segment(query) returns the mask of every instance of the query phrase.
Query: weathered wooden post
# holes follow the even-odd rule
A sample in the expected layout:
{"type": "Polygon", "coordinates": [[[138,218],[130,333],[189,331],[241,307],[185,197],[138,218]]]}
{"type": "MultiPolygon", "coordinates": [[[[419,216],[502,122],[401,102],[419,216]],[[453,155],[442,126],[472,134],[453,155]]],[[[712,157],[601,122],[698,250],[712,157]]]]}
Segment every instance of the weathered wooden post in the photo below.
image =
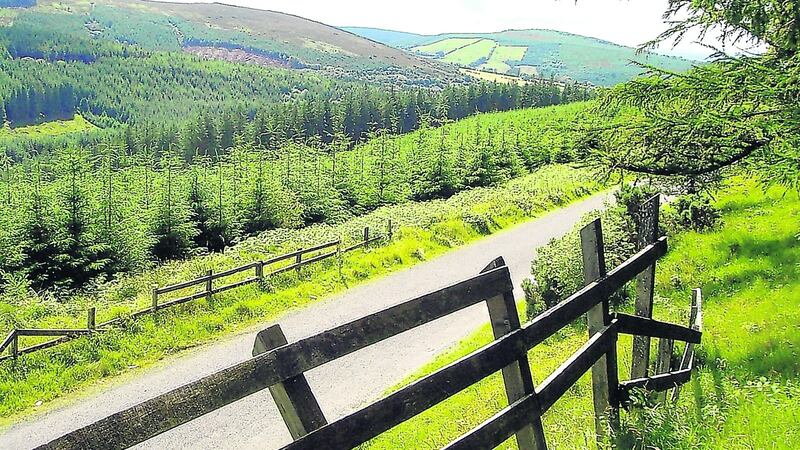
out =
{"type": "Polygon", "coordinates": [[[299,276],[301,271],[302,255],[302,248],[298,248],[295,260],[296,268],[297,275],[299,276]]]}
{"type": "MultiPolygon", "coordinates": [[[[692,294],[689,324],[690,328],[697,331],[702,331],[702,314],[701,316],[702,293],[700,289],[693,289],[692,294]]],[[[678,370],[683,370],[688,369],[693,365],[694,351],[694,343],[687,343],[684,349],[678,368],[678,370]]],[[[680,392],[680,386],[676,386],[673,390],[672,397],[672,401],[675,402],[678,400],[680,392]]]]}
{"type": "Polygon", "coordinates": [[[19,336],[15,329],[13,334],[13,338],[10,345],[11,349],[11,354],[14,359],[17,359],[19,355],[19,344],[18,346],[19,336]]]}
{"type": "MultiPolygon", "coordinates": [[[[606,354],[601,357],[592,368],[593,403],[595,412],[596,433],[599,441],[605,441],[608,437],[607,428],[609,424],[615,430],[618,426],[618,383],[616,344],[616,338],[614,343],[606,354]]],[[[606,275],[606,269],[601,222],[599,218],[585,226],[580,232],[585,285],[594,282],[606,275]]],[[[587,313],[588,332],[590,337],[594,335],[610,323],[609,298],[605,297],[587,313]]]]}
{"type": "Polygon", "coordinates": [[[264,263],[263,261],[259,261],[254,265],[255,271],[255,276],[258,280],[259,282],[263,282],[263,271],[264,263]]]}
{"type": "MultiPolygon", "coordinates": [[[[655,195],[644,203],[641,207],[639,217],[637,221],[637,243],[639,250],[656,241],[658,237],[659,223],[659,209],[660,195],[655,195]]],[[[636,277],[636,290],[635,313],[639,317],[652,318],[655,275],[655,262],[636,277]]],[[[650,357],[650,337],[637,335],[633,339],[631,378],[635,379],[647,377],[650,357]]]]}
{"type": "MultiPolygon", "coordinates": [[[[298,439],[328,423],[304,375],[300,374],[268,388],[294,440],[298,439]]],[[[258,333],[254,343],[253,356],[256,356],[287,344],[287,340],[280,327],[276,324],[258,333]]]]}
{"type": "Polygon", "coordinates": [[[153,312],[157,311],[158,307],[158,298],[159,294],[158,289],[158,284],[154,284],[152,285],[151,294],[151,308],[153,312]]]}
{"type": "MultiPolygon", "coordinates": [[[[660,338],[659,341],[658,352],[655,370],[655,374],[660,374],[669,373],[672,369],[672,357],[674,346],[674,341],[671,339],[660,338]]],[[[666,400],[666,391],[658,393],[658,399],[662,402],[666,400]]]]}
{"type": "Polygon", "coordinates": [[[87,319],[87,329],[92,331],[96,329],[96,308],[91,306],[88,310],[87,319]]]}
{"type": "Polygon", "coordinates": [[[205,289],[206,299],[209,303],[212,299],[213,285],[213,270],[209,269],[206,273],[206,278],[205,289]]]}
{"type": "Polygon", "coordinates": [[[364,228],[364,246],[365,248],[368,247],[369,242],[370,230],[368,226],[364,228]]]}
{"type": "MultiPolygon", "coordinates": [[[[495,340],[516,330],[520,329],[521,325],[514,298],[513,292],[509,291],[500,296],[492,297],[486,301],[495,340]]],[[[502,375],[509,405],[530,393],[535,395],[535,391],[527,355],[502,369],[502,375]]],[[[540,415],[536,414],[532,418],[532,423],[515,434],[519,450],[546,450],[547,447],[540,415]]],[[[480,272],[484,273],[505,266],[504,258],[500,257],[493,261],[480,272]]]]}
{"type": "Polygon", "coordinates": [[[388,241],[391,241],[393,238],[393,222],[391,218],[388,219],[387,228],[387,235],[388,241]]]}

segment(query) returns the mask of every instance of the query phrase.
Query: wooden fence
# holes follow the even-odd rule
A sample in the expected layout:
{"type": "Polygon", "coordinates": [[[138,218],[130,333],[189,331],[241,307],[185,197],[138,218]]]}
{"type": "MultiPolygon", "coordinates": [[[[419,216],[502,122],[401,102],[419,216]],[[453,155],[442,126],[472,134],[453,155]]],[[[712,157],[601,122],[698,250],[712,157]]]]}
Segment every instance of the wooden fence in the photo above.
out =
{"type": "Polygon", "coordinates": [[[349,449],[357,446],[428,409],[494,373],[501,370],[509,406],[447,447],[457,449],[493,448],[514,435],[521,449],[544,449],[548,446],[540,417],[586,372],[591,369],[599,438],[609,419],[613,425],[633,388],[664,391],[688,381],[692,371],[694,346],[701,340],[701,310],[699,289],[696,293],[690,328],[609,310],[609,296],[655,264],[667,251],[666,237],[660,237],[613,270],[606,272],[600,223],[598,219],[581,231],[586,286],[523,326],[517,313],[509,270],[500,257],[477,276],[288,345],[278,325],[260,332],[254,345],[253,358],[163,394],[77,430],[42,446],[49,449],[127,448],[266,388],[270,391],[294,440],[285,449],[349,449]],[[482,302],[486,303],[495,340],[486,346],[356,412],[328,423],[303,373],[398,334],[482,302]],[[619,383],[616,354],[618,334],[630,334],[688,343],[678,366],[659,360],[660,373],[619,383]],[[528,351],[584,315],[588,317],[589,341],[537,387],[534,385],[527,356],[528,351]]]}
{"type": "MultiPolygon", "coordinates": [[[[208,271],[204,276],[176,284],[162,287],[154,285],[151,291],[151,304],[149,308],[133,312],[129,317],[135,319],[154,312],[201,298],[210,298],[214,295],[249,284],[259,282],[276,275],[294,270],[298,271],[303,267],[364,247],[383,239],[391,240],[393,231],[391,218],[387,224],[387,230],[385,234],[370,235],[370,227],[364,227],[363,237],[353,244],[343,248],[341,239],[274,257],[268,260],[253,262],[221,272],[208,271]],[[201,285],[202,291],[164,301],[162,296],[201,285]],[[253,271],[252,275],[242,280],[215,287],[215,282],[236,275],[253,271]],[[286,266],[279,264],[290,260],[294,261],[286,266]]],[[[81,336],[103,331],[109,327],[121,324],[124,320],[118,317],[99,324],[95,323],[96,310],[93,306],[87,312],[87,327],[83,329],[13,329],[0,345],[0,354],[9,348],[9,354],[0,357],[0,361],[17,358],[21,355],[31,353],[61,344],[81,336]],[[23,337],[44,337],[46,336],[58,338],[24,348],[19,348],[19,340],[23,337]]]]}

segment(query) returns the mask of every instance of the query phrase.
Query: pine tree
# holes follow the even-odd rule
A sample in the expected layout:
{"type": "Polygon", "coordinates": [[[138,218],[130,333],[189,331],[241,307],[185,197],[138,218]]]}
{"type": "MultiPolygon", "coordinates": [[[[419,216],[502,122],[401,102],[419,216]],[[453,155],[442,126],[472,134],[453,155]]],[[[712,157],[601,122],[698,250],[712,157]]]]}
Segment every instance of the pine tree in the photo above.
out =
{"type": "Polygon", "coordinates": [[[192,172],[192,184],[188,199],[190,208],[190,219],[198,233],[193,237],[194,247],[204,248],[209,252],[215,252],[222,251],[225,246],[225,233],[226,229],[224,221],[219,220],[219,216],[211,205],[211,197],[201,181],[199,173],[199,170],[196,166],[192,172]]]}
{"type": "Polygon", "coordinates": [[[42,187],[40,171],[37,166],[37,178],[34,182],[34,189],[32,193],[31,200],[27,205],[25,216],[20,235],[22,258],[20,269],[24,271],[34,287],[41,289],[54,287],[62,272],[60,263],[65,259],[58,244],[58,226],[54,219],[53,209],[49,200],[42,192],[42,187]]]}
{"type": "Polygon", "coordinates": [[[89,169],[85,154],[80,150],[67,150],[60,164],[60,170],[65,179],[60,194],[60,203],[64,211],[63,228],[64,234],[59,244],[63,253],[63,259],[59,261],[61,270],[56,272],[60,282],[71,288],[80,287],[101,273],[105,273],[109,262],[110,253],[109,248],[98,241],[91,222],[92,213],[89,196],[82,180],[89,169]]]}
{"type": "Polygon", "coordinates": [[[152,221],[152,234],[154,238],[154,242],[151,248],[151,254],[160,261],[186,257],[193,247],[193,238],[198,233],[193,223],[189,219],[190,212],[188,206],[182,203],[176,192],[177,188],[174,173],[177,168],[173,158],[168,155],[164,162],[165,181],[162,193],[162,200],[152,221]]]}

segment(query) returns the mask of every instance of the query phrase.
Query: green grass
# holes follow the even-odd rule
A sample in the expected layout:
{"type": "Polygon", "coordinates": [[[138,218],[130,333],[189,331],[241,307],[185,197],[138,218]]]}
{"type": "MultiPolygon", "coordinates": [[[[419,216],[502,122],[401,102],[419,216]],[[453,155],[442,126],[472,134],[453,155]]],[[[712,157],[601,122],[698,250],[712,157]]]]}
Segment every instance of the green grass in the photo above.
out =
{"type": "Polygon", "coordinates": [[[720,230],[704,234],[688,233],[680,238],[660,269],[658,288],[660,297],[655,309],[663,317],[685,322],[686,291],[692,287],[702,287],[704,294],[704,340],[701,350],[701,370],[675,409],[653,415],[658,425],[661,414],[671,419],[645,436],[648,443],[666,448],[714,448],[737,449],[768,448],[783,449],[800,448],[800,308],[800,246],[796,235],[800,229],[800,203],[796,194],[776,188],[763,192],[756,183],[746,182],[732,188],[719,198],[718,205],[723,209],[725,224],[720,230]]]}
{"type": "MultiPolygon", "coordinates": [[[[704,291],[704,339],[699,351],[700,371],[685,389],[678,404],[670,407],[652,406],[623,415],[623,424],[628,431],[620,436],[620,448],[658,448],[781,449],[800,448],[800,363],[800,248],[796,236],[800,222],[800,203],[794,193],[784,197],[778,188],[764,193],[754,182],[742,182],[720,194],[718,204],[724,211],[724,227],[704,234],[689,232],[670,239],[671,251],[659,264],[655,318],[686,324],[691,287],[701,286],[704,291]]],[[[439,448],[489,418],[506,404],[502,381],[497,373],[371,441],[364,448],[439,448]]],[[[544,424],[550,448],[595,448],[590,384],[588,374],[544,415],[544,424]]],[[[529,353],[534,381],[538,383],[587,340],[583,326],[568,327],[529,353]]],[[[490,342],[492,333],[487,325],[411,377],[408,381],[421,377],[490,342]]],[[[631,339],[621,335],[619,347],[620,379],[626,379],[629,372],[631,339]]],[[[500,448],[515,448],[513,438],[500,448]]]]}
{"type": "Polygon", "coordinates": [[[137,321],[128,321],[126,328],[76,340],[49,350],[24,356],[15,363],[0,363],[0,416],[8,423],[36,409],[34,405],[41,400],[46,408],[57,398],[78,395],[101,380],[150,365],[172,354],[214,340],[220,336],[269,320],[369,279],[381,276],[443,253],[453,248],[575,200],[601,188],[588,173],[563,166],[551,166],[496,188],[474,189],[445,200],[386,207],[338,226],[324,225],[298,230],[281,230],[244,243],[223,255],[215,255],[167,265],[143,274],[123,279],[103,290],[99,296],[73,298],[66,302],[39,298],[21,300],[12,293],[0,299],[0,322],[21,327],[78,327],[85,319],[86,306],[98,306],[98,321],[116,317],[127,317],[131,311],[146,306],[148,287],[155,281],[188,279],[210,268],[219,270],[264,256],[266,252],[321,242],[332,236],[344,235],[367,224],[384,224],[389,216],[401,227],[389,245],[345,255],[340,268],[334,259],[309,267],[298,276],[292,273],[272,280],[264,287],[251,285],[216,296],[211,301],[201,300],[167,310],[137,321]]]}
{"type": "Polygon", "coordinates": [[[493,50],[497,45],[497,42],[487,39],[482,39],[482,40],[458,49],[447,54],[443,59],[444,61],[461,65],[468,66],[478,61],[483,58],[488,58],[493,50]]]}
{"type": "Polygon", "coordinates": [[[0,138],[9,137],[16,137],[37,138],[41,137],[54,136],[93,130],[98,127],[89,122],[80,114],[76,114],[72,120],[60,120],[42,123],[43,124],[33,125],[15,128],[11,128],[7,125],[0,128],[0,138]]]}
{"type": "Polygon", "coordinates": [[[457,49],[479,41],[481,39],[475,38],[449,38],[429,44],[416,47],[411,50],[425,54],[436,55],[440,53],[445,54],[449,53],[457,49]]]}

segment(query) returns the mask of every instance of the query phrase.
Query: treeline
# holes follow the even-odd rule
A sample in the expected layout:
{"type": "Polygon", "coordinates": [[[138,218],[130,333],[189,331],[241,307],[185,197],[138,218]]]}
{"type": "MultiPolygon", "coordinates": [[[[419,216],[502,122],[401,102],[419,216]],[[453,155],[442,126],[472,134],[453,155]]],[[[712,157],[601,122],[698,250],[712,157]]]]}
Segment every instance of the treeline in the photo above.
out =
{"type": "Polygon", "coordinates": [[[554,105],[588,99],[590,95],[586,90],[569,87],[561,89],[552,84],[520,86],[494,83],[482,83],[478,85],[448,87],[442,92],[419,89],[400,91],[378,89],[365,85],[355,87],[340,98],[325,96],[311,96],[292,102],[281,103],[255,112],[237,111],[220,115],[199,114],[180,128],[163,127],[154,131],[153,127],[132,127],[126,131],[125,147],[131,154],[153,149],[160,154],[171,149],[181,149],[185,160],[190,161],[197,155],[215,158],[224,154],[236,144],[275,150],[290,141],[307,143],[332,144],[337,137],[345,140],[351,146],[360,143],[375,133],[405,134],[425,126],[437,126],[475,114],[554,105]]]}
{"type": "MultiPolygon", "coordinates": [[[[188,162],[196,155],[218,157],[238,143],[275,149],[289,140],[331,142],[337,134],[345,135],[352,144],[360,142],[371,132],[407,133],[425,124],[434,126],[477,113],[554,105],[589,98],[592,94],[584,88],[568,86],[564,89],[548,83],[522,85],[487,83],[451,86],[439,91],[419,88],[387,89],[368,84],[339,82],[309,77],[299,78],[290,72],[179,58],[154,57],[144,59],[101,60],[89,66],[79,63],[53,65],[28,61],[10,61],[0,64],[10,69],[0,76],[6,80],[0,92],[0,108],[13,127],[69,116],[76,110],[98,125],[119,129],[127,153],[179,151],[188,162]],[[22,70],[35,66],[44,67],[34,77],[23,75],[22,70]],[[129,126],[119,127],[119,122],[128,122],[129,126]]],[[[4,142],[7,153],[19,160],[27,155],[52,152],[65,142],[60,139],[14,140],[4,142]]]]}
{"type": "Polygon", "coordinates": [[[26,59],[0,59],[0,96],[5,104],[13,93],[25,89],[37,90],[41,86],[69,85],[86,93],[78,108],[94,122],[113,124],[126,123],[179,123],[201,111],[212,114],[239,109],[250,111],[310,95],[337,95],[350,85],[311,74],[215,61],[207,61],[179,53],[159,53],[142,57],[118,57],[102,58],[90,64],[79,62],[63,62],[55,63],[26,59]]]}
{"type": "Polygon", "coordinates": [[[199,252],[216,252],[267,229],[295,227],[318,222],[338,222],[386,204],[446,197],[467,188],[498,184],[547,163],[569,161],[574,157],[565,133],[582,109],[582,103],[566,107],[483,115],[436,129],[427,128],[401,137],[390,137],[386,132],[372,133],[368,142],[348,150],[348,140],[341,135],[325,149],[289,142],[275,151],[238,145],[223,158],[196,157],[190,165],[177,155],[146,153],[128,155],[121,140],[104,142],[104,154],[93,156],[81,148],[62,151],[53,158],[39,158],[20,164],[5,163],[0,181],[0,270],[6,283],[24,278],[38,289],[58,287],[72,289],[121,272],[139,269],[154,261],[186,257],[199,252]]]}
{"type": "Polygon", "coordinates": [[[79,99],[83,98],[84,94],[78,93],[70,84],[61,84],[57,85],[31,86],[25,88],[19,88],[7,94],[7,98],[0,105],[0,113],[11,126],[25,125],[60,119],[73,117],[79,103],[79,99]]]}
{"type": "Polygon", "coordinates": [[[92,62],[103,56],[129,56],[131,49],[117,42],[109,40],[93,40],[85,27],[84,21],[80,16],[69,14],[44,14],[24,12],[17,15],[10,26],[0,27],[0,44],[12,58],[31,58],[52,61],[80,61],[86,63],[92,62]]]}

